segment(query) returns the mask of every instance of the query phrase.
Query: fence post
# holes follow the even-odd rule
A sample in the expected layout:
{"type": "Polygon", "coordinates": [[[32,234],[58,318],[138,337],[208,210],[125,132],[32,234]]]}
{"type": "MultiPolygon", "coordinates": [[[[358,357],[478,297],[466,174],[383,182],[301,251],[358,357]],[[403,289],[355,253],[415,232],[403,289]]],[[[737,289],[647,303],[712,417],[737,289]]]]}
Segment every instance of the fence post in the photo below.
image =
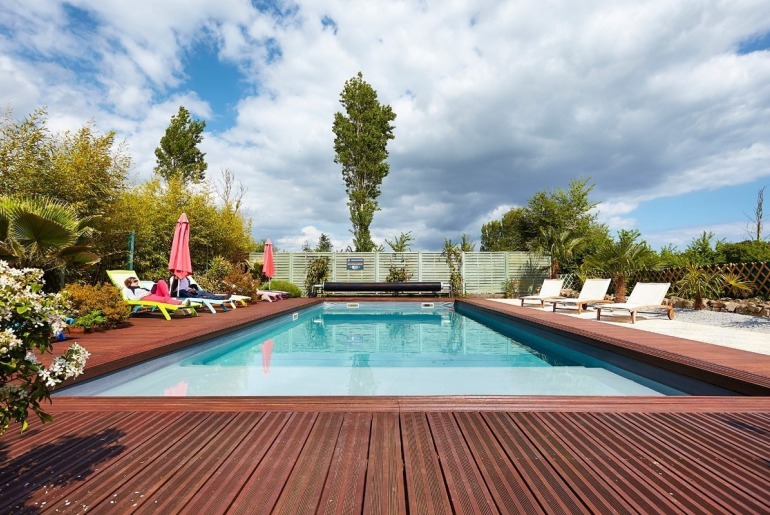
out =
{"type": "Polygon", "coordinates": [[[423,279],[423,265],[422,258],[423,254],[422,252],[418,252],[418,261],[417,265],[418,271],[418,281],[422,281],[423,279]]]}

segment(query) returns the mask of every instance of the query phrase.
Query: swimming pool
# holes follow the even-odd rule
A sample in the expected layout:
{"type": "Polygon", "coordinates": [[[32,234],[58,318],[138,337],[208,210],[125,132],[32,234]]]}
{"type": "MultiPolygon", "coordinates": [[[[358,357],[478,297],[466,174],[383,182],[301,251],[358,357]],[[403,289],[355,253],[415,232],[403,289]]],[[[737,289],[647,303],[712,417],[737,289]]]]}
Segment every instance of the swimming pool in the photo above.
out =
{"type": "Polygon", "coordinates": [[[467,395],[725,395],[731,392],[598,350],[593,347],[464,305],[455,308],[453,303],[378,302],[346,303],[328,302],[278,318],[66,389],[54,395],[113,396],[198,396],[467,395]]]}

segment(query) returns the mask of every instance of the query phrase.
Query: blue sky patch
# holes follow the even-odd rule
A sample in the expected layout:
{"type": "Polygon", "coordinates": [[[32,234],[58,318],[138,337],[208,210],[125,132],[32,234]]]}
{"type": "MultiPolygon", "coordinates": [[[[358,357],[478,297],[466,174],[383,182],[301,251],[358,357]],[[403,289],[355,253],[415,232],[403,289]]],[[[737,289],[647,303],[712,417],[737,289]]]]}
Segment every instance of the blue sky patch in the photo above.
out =
{"type": "Polygon", "coordinates": [[[758,35],[740,42],[738,49],[738,54],[745,54],[760,51],[770,50],[770,32],[764,34],[758,35]]]}
{"type": "Polygon", "coordinates": [[[212,118],[206,120],[206,129],[215,132],[220,132],[226,130],[232,125],[236,106],[239,100],[243,96],[245,84],[239,70],[234,64],[220,61],[216,49],[210,42],[200,41],[186,52],[186,56],[184,61],[187,80],[179,89],[196,91],[198,96],[209,103],[214,114],[212,118]]]}
{"type": "Polygon", "coordinates": [[[322,26],[326,29],[331,29],[334,35],[336,35],[338,31],[338,26],[334,19],[328,16],[324,16],[321,20],[322,26]]]}

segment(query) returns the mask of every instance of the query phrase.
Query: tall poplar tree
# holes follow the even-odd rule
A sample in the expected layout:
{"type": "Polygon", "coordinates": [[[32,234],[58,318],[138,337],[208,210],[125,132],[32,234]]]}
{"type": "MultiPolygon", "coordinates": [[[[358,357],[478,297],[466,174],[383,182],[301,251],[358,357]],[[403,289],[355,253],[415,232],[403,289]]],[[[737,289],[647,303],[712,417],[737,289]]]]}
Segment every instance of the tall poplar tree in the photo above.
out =
{"type": "Polygon", "coordinates": [[[335,163],[342,164],[342,173],[349,199],[348,204],[352,225],[353,243],[356,252],[373,252],[377,248],[372,239],[369,229],[374,214],[379,208],[377,200],[381,192],[380,185],[389,172],[387,145],[388,140],[394,139],[392,121],[397,117],[389,105],[381,105],[373,88],[364,81],[360,71],[356,76],[346,82],[340,96],[340,103],[345,107],[345,114],[338,112],[334,115],[333,131],[335,135],[335,163]]]}
{"type": "Polygon", "coordinates": [[[207,168],[207,164],[204,159],[205,155],[197,148],[203,139],[203,132],[206,125],[205,121],[191,119],[189,112],[184,106],[180,106],[178,113],[172,117],[170,123],[155,152],[157,165],[154,170],[157,174],[167,180],[172,177],[180,177],[185,184],[191,182],[201,182],[205,177],[205,172],[207,168]]]}

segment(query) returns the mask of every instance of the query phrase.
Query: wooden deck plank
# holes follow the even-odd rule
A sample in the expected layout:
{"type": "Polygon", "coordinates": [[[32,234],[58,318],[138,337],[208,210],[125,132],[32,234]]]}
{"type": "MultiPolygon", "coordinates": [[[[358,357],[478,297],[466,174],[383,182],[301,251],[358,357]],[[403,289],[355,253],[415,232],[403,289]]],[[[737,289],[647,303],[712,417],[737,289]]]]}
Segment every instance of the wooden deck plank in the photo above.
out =
{"type": "MultiPolygon", "coordinates": [[[[65,507],[73,506],[83,508],[76,492],[91,485],[111,482],[120,465],[137,447],[152,441],[153,437],[184,415],[180,413],[170,413],[155,419],[153,426],[146,424],[148,417],[126,416],[105,425],[99,432],[91,433],[86,429],[79,436],[95,443],[87,456],[74,457],[67,463],[73,465],[66,470],[56,470],[55,481],[51,482],[49,477],[43,477],[41,481],[32,481],[22,477],[16,477],[13,481],[22,486],[23,494],[16,499],[2,498],[10,506],[22,505],[27,507],[56,506],[58,501],[65,507]]],[[[104,422],[106,414],[95,414],[91,417],[94,423],[104,422]]],[[[52,467],[62,467],[62,461],[49,461],[52,467]]],[[[56,445],[66,443],[66,439],[61,440],[56,445]]]]}
{"type": "Polygon", "coordinates": [[[591,512],[581,499],[565,482],[559,473],[545,457],[540,450],[521,430],[513,421],[511,414],[495,412],[483,413],[483,417],[495,434],[507,456],[538,500],[542,509],[548,513],[582,513],[587,514],[591,512]]]}
{"type": "Polygon", "coordinates": [[[238,444],[231,454],[209,469],[209,477],[194,496],[182,507],[191,513],[225,513],[239,494],[242,488],[262,462],[265,456],[285,429],[290,420],[294,417],[290,412],[279,413],[251,414],[252,417],[257,417],[257,422],[248,432],[237,435],[230,435],[238,444]]]}
{"type": "Polygon", "coordinates": [[[424,414],[416,413],[404,413],[401,417],[402,442],[405,466],[406,492],[408,503],[408,508],[411,513],[430,514],[428,515],[450,513],[452,510],[438,457],[435,451],[429,425],[424,414]]]}
{"type": "Polygon", "coordinates": [[[511,461],[507,459],[505,451],[486,424],[480,413],[476,412],[459,412],[454,415],[482,474],[499,510],[503,513],[526,513],[530,514],[545,513],[535,497],[528,487],[525,479],[511,461]]]}
{"type": "Polygon", "coordinates": [[[362,513],[367,464],[367,460],[372,420],[372,414],[348,413],[345,417],[335,449],[328,478],[320,499],[318,513],[329,514],[347,514],[362,513]]]}
{"type": "Polygon", "coordinates": [[[196,454],[187,466],[179,467],[175,474],[167,478],[163,484],[158,486],[154,494],[145,496],[137,501],[138,506],[135,510],[139,513],[171,513],[175,507],[187,505],[209,479],[211,474],[226,463],[228,467],[232,464],[231,457],[241,443],[243,435],[250,434],[262,418],[262,414],[242,413],[235,415],[229,425],[225,426],[220,417],[213,419],[211,424],[204,430],[211,435],[211,441],[196,454]]]}
{"type": "MultiPolygon", "coordinates": [[[[318,417],[318,413],[298,413],[292,415],[263,458],[252,475],[245,483],[230,507],[234,513],[251,513],[255,506],[259,506],[265,513],[271,512],[275,507],[301,453],[318,417]]],[[[322,478],[316,478],[325,482],[326,475],[322,478]]]]}
{"type": "Polygon", "coordinates": [[[553,433],[537,413],[518,413],[511,415],[519,430],[539,449],[544,460],[550,463],[553,469],[558,470],[560,475],[569,486],[572,491],[576,492],[582,501],[591,511],[604,513],[613,512],[627,513],[640,511],[632,499],[617,492],[608,484],[612,480],[604,476],[593,468],[592,464],[585,462],[569,447],[567,439],[561,439],[557,433],[553,433]]]}
{"type": "Polygon", "coordinates": [[[330,466],[339,437],[345,414],[339,413],[322,413],[317,416],[310,434],[302,447],[302,451],[296,460],[293,469],[284,486],[282,494],[279,498],[273,511],[278,514],[291,515],[299,513],[315,513],[319,508],[320,497],[324,487],[328,480],[330,466]]]}
{"type": "Polygon", "coordinates": [[[427,419],[430,426],[438,456],[441,463],[447,489],[455,512],[462,513],[477,513],[484,514],[501,513],[496,506],[476,464],[452,415],[445,412],[427,413],[427,419]]]}
{"type": "Polygon", "coordinates": [[[597,469],[600,475],[610,480],[606,483],[620,494],[630,499],[641,513],[653,513],[659,511],[671,513],[684,513],[698,511],[696,505],[683,502],[680,496],[671,497],[672,486],[663,478],[658,475],[659,470],[648,460],[641,460],[625,442],[610,438],[591,419],[578,414],[563,414],[543,413],[539,416],[554,434],[559,434],[564,443],[572,448],[585,466],[597,469]]]}
{"type": "Polygon", "coordinates": [[[758,505],[755,500],[732,490],[723,483],[721,478],[715,476],[711,470],[700,463],[701,456],[697,454],[690,454],[688,449],[682,452],[668,445],[668,434],[648,433],[636,426],[623,414],[597,414],[592,416],[606,424],[618,437],[627,441],[648,459],[660,467],[662,474],[670,475],[678,484],[678,490],[690,491],[694,499],[698,499],[701,505],[700,510],[706,512],[717,507],[719,511],[737,510],[744,512],[761,512],[765,510],[755,511],[758,505]]]}
{"type": "Polygon", "coordinates": [[[380,413],[372,413],[371,431],[369,441],[369,449],[364,500],[364,513],[379,513],[391,515],[400,515],[406,513],[406,504],[404,475],[405,477],[399,415],[395,413],[380,413]]]}

